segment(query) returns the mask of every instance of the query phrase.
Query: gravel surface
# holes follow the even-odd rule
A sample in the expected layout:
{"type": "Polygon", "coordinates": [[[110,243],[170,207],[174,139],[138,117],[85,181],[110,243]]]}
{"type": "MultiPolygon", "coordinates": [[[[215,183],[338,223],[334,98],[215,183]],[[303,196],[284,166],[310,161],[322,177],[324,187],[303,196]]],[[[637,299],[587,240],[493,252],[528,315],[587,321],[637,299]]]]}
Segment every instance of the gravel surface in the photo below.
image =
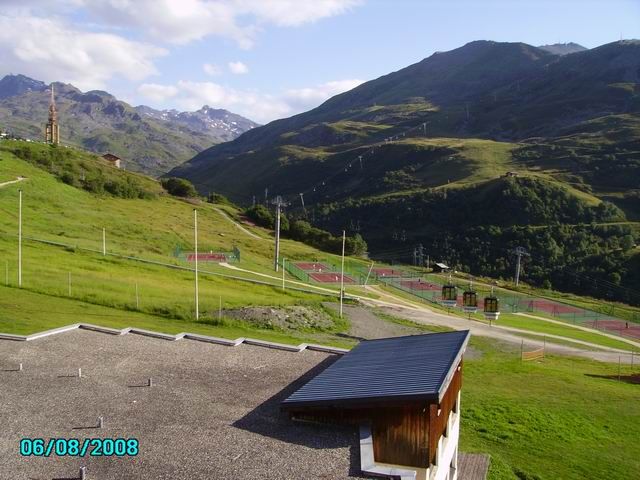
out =
{"type": "MultiPolygon", "coordinates": [[[[351,325],[347,335],[360,340],[393,337],[425,333],[419,329],[393,323],[382,319],[375,315],[370,309],[359,306],[344,305],[343,309],[345,314],[350,321],[351,325]]],[[[324,305],[337,311],[339,310],[339,305],[335,303],[325,303],[324,305]]]]}
{"type": "Polygon", "coordinates": [[[80,466],[87,466],[88,479],[265,479],[358,478],[359,464],[358,434],[355,428],[294,424],[279,410],[279,402],[336,359],[335,355],[309,351],[294,353],[254,346],[228,347],[192,341],[173,342],[135,335],[115,336],[80,330],[28,342],[0,341],[0,479],[77,479],[80,466]],[[55,438],[139,438],[140,454],[136,457],[20,457],[19,442],[22,437],[55,438]],[[104,416],[104,429],[95,428],[98,416],[104,416]],[[154,387],[145,387],[148,377],[153,377],[154,387]],[[23,362],[23,372],[11,371],[23,362]],[[83,378],[76,377],[78,367],[82,368],[83,378]]]}

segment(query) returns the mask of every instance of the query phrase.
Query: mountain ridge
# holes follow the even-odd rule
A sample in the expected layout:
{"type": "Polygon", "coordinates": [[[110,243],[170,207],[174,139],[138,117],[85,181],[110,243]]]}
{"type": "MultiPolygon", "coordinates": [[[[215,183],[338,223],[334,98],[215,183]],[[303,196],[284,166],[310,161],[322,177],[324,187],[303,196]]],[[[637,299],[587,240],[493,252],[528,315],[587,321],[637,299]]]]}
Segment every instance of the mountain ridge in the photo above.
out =
{"type": "MultiPolygon", "coordinates": [[[[83,92],[71,84],[54,82],[62,141],[98,153],[111,152],[123,158],[128,169],[154,175],[161,175],[212,144],[232,140],[245,131],[256,127],[257,123],[225,110],[206,107],[194,112],[163,111],[144,106],[133,107],[106,91],[94,90],[83,92]]],[[[0,123],[14,135],[40,140],[47,117],[50,85],[20,74],[4,76],[0,81],[0,123]]]]}
{"type": "MultiPolygon", "coordinates": [[[[560,56],[526,44],[476,41],[449,52],[437,53],[403,69],[380,77],[333,97],[314,109],[285,119],[280,119],[245,133],[233,141],[211,147],[173,170],[170,175],[184,176],[205,188],[218,189],[240,202],[250,199],[249,191],[241,195],[225,191],[227,179],[224,173],[235,174],[245,167],[243,160],[250,162],[261,154],[271,167],[261,163],[255,171],[271,173],[291,167],[277,162],[287,148],[315,148],[328,156],[372,142],[375,137],[390,136],[407,128],[427,123],[428,137],[481,138],[498,141],[517,142],[536,137],[552,138],[561,130],[579,131],[584,122],[607,115],[640,112],[640,95],[634,86],[640,82],[640,42],[622,41],[575,53],[560,56]]],[[[291,187],[278,179],[279,186],[285,194],[291,187]]],[[[250,181],[255,177],[250,173],[246,180],[250,188],[258,190],[250,181]]],[[[266,178],[264,187],[273,187],[266,178]]]]}
{"type": "MultiPolygon", "coordinates": [[[[169,173],[191,180],[201,192],[218,192],[245,206],[267,193],[282,196],[291,204],[288,215],[331,232],[360,233],[370,247],[370,258],[412,262],[412,249],[421,244],[431,256],[461,271],[507,278],[514,272],[511,251],[520,245],[536,254],[535,266],[525,268],[527,280],[539,286],[544,280],[563,290],[605,295],[579,275],[625,285],[640,285],[633,268],[640,260],[640,251],[633,246],[640,238],[640,187],[640,41],[617,42],[561,56],[527,44],[478,41],[448,52],[437,53],[405,68],[370,81],[330,99],[313,110],[251,130],[235,140],[209,148],[169,173]]],[[[614,292],[613,297],[630,302],[629,293],[614,292]]]]}

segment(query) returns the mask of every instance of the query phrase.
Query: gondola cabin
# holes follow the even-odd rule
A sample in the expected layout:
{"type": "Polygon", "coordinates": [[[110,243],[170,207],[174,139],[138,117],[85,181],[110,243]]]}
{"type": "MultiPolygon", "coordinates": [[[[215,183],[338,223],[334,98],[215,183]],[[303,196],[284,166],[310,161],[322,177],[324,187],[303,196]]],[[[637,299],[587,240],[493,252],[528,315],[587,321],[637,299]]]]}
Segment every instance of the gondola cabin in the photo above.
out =
{"type": "Polygon", "coordinates": [[[463,310],[467,313],[476,313],[478,308],[478,304],[477,293],[472,290],[468,290],[463,293],[463,310]]]}
{"type": "Polygon", "coordinates": [[[484,302],[484,314],[486,319],[492,321],[498,319],[500,313],[499,308],[499,299],[492,295],[488,297],[485,297],[484,302]]]}
{"type": "Polygon", "coordinates": [[[451,307],[455,307],[457,304],[457,287],[451,284],[447,284],[442,287],[442,302],[444,306],[451,307]]]}

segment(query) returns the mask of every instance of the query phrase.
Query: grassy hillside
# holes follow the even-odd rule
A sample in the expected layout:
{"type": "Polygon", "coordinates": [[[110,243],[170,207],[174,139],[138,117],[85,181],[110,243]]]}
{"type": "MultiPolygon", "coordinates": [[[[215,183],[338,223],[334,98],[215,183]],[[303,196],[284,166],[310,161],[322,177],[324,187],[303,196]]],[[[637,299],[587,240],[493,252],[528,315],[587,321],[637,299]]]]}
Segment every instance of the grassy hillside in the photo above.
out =
{"type": "MultiPolygon", "coordinates": [[[[10,331],[31,332],[78,320],[75,312],[87,310],[87,322],[125,325],[128,321],[165,331],[193,330],[215,332],[221,335],[248,335],[249,325],[218,318],[219,308],[230,309],[253,305],[279,307],[302,305],[322,312],[321,301],[336,299],[331,290],[307,288],[308,292],[296,290],[291,278],[287,290],[282,292],[280,276],[272,271],[273,240],[270,232],[259,228],[246,226],[254,236],[240,230],[231,220],[239,214],[233,206],[176,199],[164,193],[158,183],[146,177],[116,170],[90,155],[69,148],[57,162],[43,164],[38,161],[59,149],[22,142],[1,142],[0,147],[0,172],[2,181],[24,176],[24,181],[0,187],[0,279],[3,286],[0,299],[12,308],[5,311],[4,325],[12,324],[10,331]],[[241,252],[241,261],[232,266],[264,274],[260,276],[214,264],[200,263],[200,324],[193,323],[193,265],[175,256],[176,249],[193,251],[193,209],[198,210],[200,251],[229,252],[236,246],[241,252]],[[120,196],[121,190],[95,192],[86,189],[83,181],[64,183],[65,173],[70,175],[83,164],[85,181],[98,178],[105,182],[132,184],[144,195],[120,196]],[[23,290],[17,290],[18,189],[23,190],[23,290]],[[106,230],[107,257],[102,255],[102,228],[106,230]],[[121,312],[116,324],[108,308],[121,312]],[[69,311],[70,315],[49,316],[47,312],[69,311]],[[12,151],[24,156],[29,151],[30,162],[20,159],[12,151]],[[33,317],[33,309],[41,313],[33,317]]],[[[326,259],[332,256],[296,242],[283,240],[280,253],[287,258],[326,259]]],[[[297,332],[296,338],[268,327],[266,331],[253,334],[294,342],[304,338],[304,332],[297,332]]]]}
{"type": "Polygon", "coordinates": [[[410,261],[413,249],[422,244],[431,258],[480,275],[510,277],[514,268],[510,250],[519,245],[529,248],[539,260],[524,270],[525,279],[539,286],[548,279],[556,289],[627,301],[640,302],[640,283],[633,269],[640,211],[640,60],[640,41],[619,41],[589,50],[555,54],[526,44],[477,41],[448,52],[440,52],[415,64],[366,83],[334,97],[313,110],[254,129],[231,142],[209,148],[172,172],[193,181],[202,192],[214,190],[246,205],[266,191],[285,196],[295,206],[297,215],[335,233],[345,229],[362,234],[374,258],[410,261]],[[635,292],[598,292],[604,283],[632,288],[635,292]],[[503,178],[507,172],[515,172],[515,178],[503,178]],[[573,278],[575,272],[592,280],[573,278]],[[304,193],[305,210],[299,193],[304,193]]]}

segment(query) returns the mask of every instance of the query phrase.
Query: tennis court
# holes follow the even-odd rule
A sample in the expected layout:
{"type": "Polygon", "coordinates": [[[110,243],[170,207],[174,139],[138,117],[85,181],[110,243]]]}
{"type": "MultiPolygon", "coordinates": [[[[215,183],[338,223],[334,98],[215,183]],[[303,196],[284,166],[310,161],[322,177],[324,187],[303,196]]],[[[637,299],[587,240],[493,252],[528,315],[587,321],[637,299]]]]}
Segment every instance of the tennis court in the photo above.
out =
{"type": "Polygon", "coordinates": [[[293,264],[298,268],[306,272],[327,272],[331,270],[331,268],[325,264],[321,262],[297,262],[293,264]]]}
{"type": "MultiPolygon", "coordinates": [[[[317,282],[322,283],[335,283],[339,284],[341,281],[341,274],[334,272],[330,272],[326,273],[309,273],[309,278],[317,282]]],[[[344,284],[356,284],[356,281],[351,277],[345,274],[344,279],[344,284]]]]}
{"type": "MultiPolygon", "coordinates": [[[[223,253],[198,253],[197,258],[198,262],[227,262],[227,256],[223,253]]],[[[196,258],[196,253],[190,253],[186,255],[186,260],[189,262],[195,262],[196,258]]]]}
{"type": "Polygon", "coordinates": [[[622,321],[623,320],[606,319],[608,320],[597,320],[586,322],[584,325],[600,330],[604,330],[626,336],[640,339],[640,325],[635,323],[622,321]]]}
{"type": "Polygon", "coordinates": [[[372,271],[376,276],[377,277],[402,277],[405,273],[401,270],[390,268],[378,267],[380,268],[373,268],[372,271]]]}
{"type": "Polygon", "coordinates": [[[432,283],[419,280],[406,280],[399,283],[404,287],[408,288],[412,290],[422,290],[437,291],[441,290],[441,286],[432,283]]]}

